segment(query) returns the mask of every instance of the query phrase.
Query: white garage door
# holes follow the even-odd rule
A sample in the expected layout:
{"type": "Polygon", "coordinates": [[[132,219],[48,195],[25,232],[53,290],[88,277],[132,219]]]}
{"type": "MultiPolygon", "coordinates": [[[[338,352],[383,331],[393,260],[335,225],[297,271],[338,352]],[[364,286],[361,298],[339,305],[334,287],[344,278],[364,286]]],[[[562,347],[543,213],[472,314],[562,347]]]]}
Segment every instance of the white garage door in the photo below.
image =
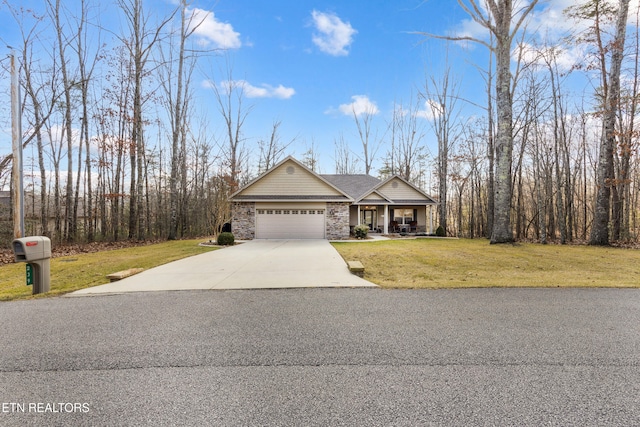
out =
{"type": "Polygon", "coordinates": [[[267,239],[325,239],[325,211],[324,207],[312,205],[308,206],[302,205],[296,205],[288,207],[266,207],[256,206],[256,238],[267,239]]]}

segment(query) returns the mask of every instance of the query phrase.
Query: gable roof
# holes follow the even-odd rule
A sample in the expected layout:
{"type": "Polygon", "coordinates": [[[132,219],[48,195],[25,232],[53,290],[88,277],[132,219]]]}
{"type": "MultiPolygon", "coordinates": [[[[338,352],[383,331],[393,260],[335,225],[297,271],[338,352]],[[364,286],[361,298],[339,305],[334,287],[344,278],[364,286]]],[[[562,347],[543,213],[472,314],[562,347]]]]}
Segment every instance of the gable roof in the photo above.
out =
{"type": "Polygon", "coordinates": [[[267,171],[231,195],[231,200],[245,201],[284,200],[293,201],[297,200],[312,201],[353,201],[352,197],[318,174],[314,172],[293,157],[289,156],[267,171]]]}
{"type": "Polygon", "coordinates": [[[398,175],[395,175],[388,178],[375,187],[375,190],[389,198],[396,204],[412,204],[416,203],[425,204],[437,204],[437,202],[423,191],[398,175]]]}
{"type": "Polygon", "coordinates": [[[367,193],[356,201],[360,203],[368,204],[383,203],[381,204],[393,203],[393,201],[377,190],[374,190],[367,193]]]}

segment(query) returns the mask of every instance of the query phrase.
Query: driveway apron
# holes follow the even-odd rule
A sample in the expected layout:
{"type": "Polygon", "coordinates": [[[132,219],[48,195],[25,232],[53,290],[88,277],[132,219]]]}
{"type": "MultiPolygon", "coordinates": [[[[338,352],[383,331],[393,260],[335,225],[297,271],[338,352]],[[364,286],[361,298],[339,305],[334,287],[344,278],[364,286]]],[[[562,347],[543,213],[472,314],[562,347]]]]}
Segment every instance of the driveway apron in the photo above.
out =
{"type": "Polygon", "coordinates": [[[116,282],[85,289],[68,294],[72,296],[111,293],[154,291],[208,289],[255,289],[278,288],[331,287],[375,287],[376,285],[350,273],[344,261],[327,240],[254,240],[248,242],[169,263],[116,282]]]}

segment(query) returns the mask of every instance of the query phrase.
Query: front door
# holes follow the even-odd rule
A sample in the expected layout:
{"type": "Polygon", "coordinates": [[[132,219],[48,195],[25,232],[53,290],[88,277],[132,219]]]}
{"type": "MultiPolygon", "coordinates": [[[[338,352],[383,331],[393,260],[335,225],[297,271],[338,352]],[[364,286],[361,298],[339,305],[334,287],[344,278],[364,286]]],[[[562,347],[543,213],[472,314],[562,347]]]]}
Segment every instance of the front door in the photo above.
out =
{"type": "Polygon", "coordinates": [[[363,224],[368,225],[370,230],[375,230],[377,227],[377,211],[375,210],[362,210],[361,213],[361,224],[363,224]]]}

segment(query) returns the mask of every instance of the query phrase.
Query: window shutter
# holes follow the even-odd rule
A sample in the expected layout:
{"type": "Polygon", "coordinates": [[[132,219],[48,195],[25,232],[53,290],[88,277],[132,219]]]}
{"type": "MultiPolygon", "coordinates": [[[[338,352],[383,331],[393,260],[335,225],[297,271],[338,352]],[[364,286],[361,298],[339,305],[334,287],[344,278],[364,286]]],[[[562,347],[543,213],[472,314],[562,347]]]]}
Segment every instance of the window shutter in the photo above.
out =
{"type": "Polygon", "coordinates": [[[417,209],[413,209],[413,221],[417,221],[417,209]]]}

